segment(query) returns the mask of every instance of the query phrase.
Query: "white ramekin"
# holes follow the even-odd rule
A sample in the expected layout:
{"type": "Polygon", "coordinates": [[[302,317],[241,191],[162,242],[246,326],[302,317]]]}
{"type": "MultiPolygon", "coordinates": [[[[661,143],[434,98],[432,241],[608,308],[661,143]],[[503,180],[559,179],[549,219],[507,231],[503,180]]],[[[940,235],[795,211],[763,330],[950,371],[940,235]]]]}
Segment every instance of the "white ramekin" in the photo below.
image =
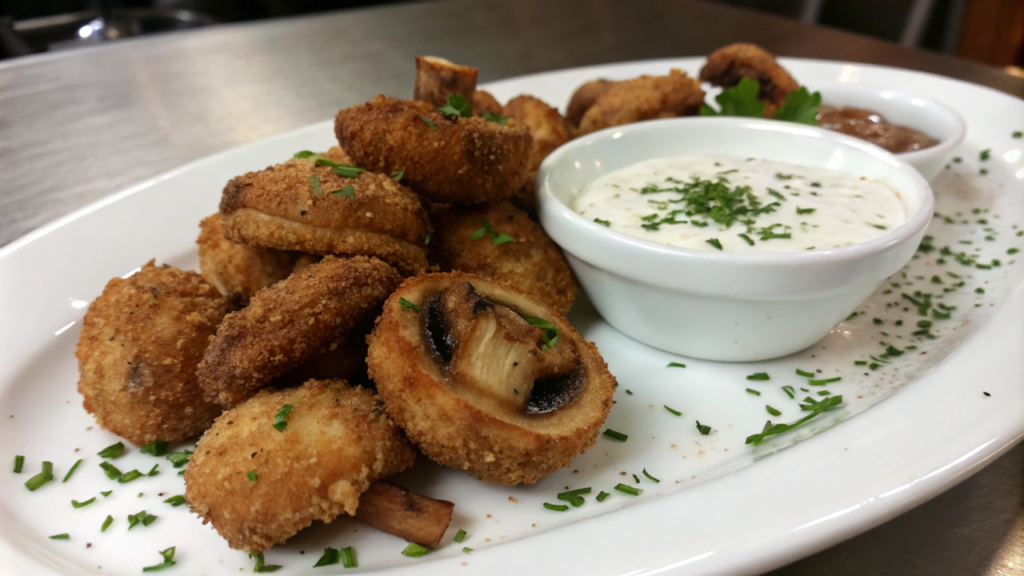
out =
{"type": "Polygon", "coordinates": [[[888,277],[910,261],[932,216],[934,199],[927,181],[910,165],[882,149],[857,139],[811,126],[771,120],[717,117],[690,117],[636,123],[589,134],[560,147],[546,158],[537,175],[540,221],[545,230],[564,251],[578,279],[601,315],[616,329],[649,346],[692,357],[728,361],[751,361],[778,357],[804,349],[825,336],[888,277]],[[605,174],[647,159],[698,154],[726,154],[843,170],[883,182],[900,194],[910,216],[903,224],[870,241],[834,249],[794,253],[738,254],[678,248],[621,234],[583,218],[567,206],[585,185],[605,174]]]}
{"type": "Polygon", "coordinates": [[[955,149],[964,139],[967,127],[959,114],[949,107],[935,100],[909,94],[883,87],[866,84],[837,82],[833,84],[824,84],[814,86],[821,92],[823,104],[836,107],[854,107],[872,110],[880,114],[889,122],[906,126],[917,130],[938,141],[936,146],[916,151],[896,154],[897,157],[914,167],[929,181],[933,179],[950,159],[955,149]]]}

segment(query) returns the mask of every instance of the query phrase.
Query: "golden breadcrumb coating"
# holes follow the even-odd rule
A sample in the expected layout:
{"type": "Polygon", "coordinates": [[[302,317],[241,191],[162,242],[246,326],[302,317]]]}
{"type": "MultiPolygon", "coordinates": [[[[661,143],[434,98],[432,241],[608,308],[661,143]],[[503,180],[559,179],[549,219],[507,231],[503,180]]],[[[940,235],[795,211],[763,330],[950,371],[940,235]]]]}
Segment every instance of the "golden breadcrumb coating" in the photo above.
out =
{"type": "Polygon", "coordinates": [[[202,220],[200,224],[200,234],[197,240],[201,274],[203,278],[215,286],[221,294],[228,296],[239,296],[243,301],[247,301],[260,290],[270,286],[286,277],[292,272],[301,253],[251,246],[234,242],[224,237],[222,217],[217,213],[202,220]]]}
{"type": "Polygon", "coordinates": [[[511,124],[504,126],[477,117],[450,119],[426,103],[379,96],[367,103],[340,111],[336,118],[336,134],[341,145],[358,166],[377,172],[387,173],[404,170],[403,182],[429,200],[437,202],[475,203],[499,201],[514,194],[528,178],[528,165],[532,142],[528,129],[511,124]]]}
{"type": "Polygon", "coordinates": [[[573,126],[579,126],[580,122],[587,111],[592,107],[599,97],[606,93],[616,82],[604,79],[598,79],[586,83],[580,86],[573,94],[567,106],[566,120],[573,126]]]}
{"type": "Polygon", "coordinates": [[[196,377],[196,367],[219,323],[233,308],[231,302],[196,273],[165,266],[156,267],[151,260],[140,271],[126,279],[116,278],[109,281],[103,292],[90,306],[85,316],[76,352],[80,377],[77,390],[84,396],[84,408],[95,416],[100,426],[139,446],[156,441],[178,442],[196,437],[210,425],[222,409],[206,400],[196,377]]]}
{"type": "Polygon", "coordinates": [[[591,447],[611,407],[615,380],[594,345],[584,340],[563,317],[498,282],[465,273],[425,274],[407,280],[390,297],[371,337],[367,362],[387,412],[428,457],[439,463],[466,471],[484,481],[502,484],[533,483],[544,476],[571,464],[572,459],[591,447]],[[526,367],[501,357],[469,355],[459,361],[459,366],[488,365],[493,377],[471,387],[453,371],[457,356],[445,360],[436,347],[448,345],[471,351],[476,346],[509,347],[531,362],[549,353],[568,360],[574,389],[568,393],[535,372],[536,384],[525,378],[536,394],[538,389],[567,397],[569,402],[551,410],[531,413],[509,408],[507,402],[496,400],[489,387],[511,395],[506,378],[515,379],[517,369],[526,367]],[[513,334],[475,341],[460,340],[453,335],[463,327],[456,320],[448,324],[450,331],[444,333],[445,317],[438,322],[439,302],[452,287],[488,300],[469,304],[469,310],[482,316],[498,315],[506,324],[525,323],[520,315],[541,318],[558,327],[558,342],[544,353],[535,341],[525,346],[513,334]],[[420,307],[418,311],[402,305],[401,298],[420,307]]]}
{"type": "Polygon", "coordinates": [[[189,508],[225,538],[231,548],[257,553],[286,540],[316,520],[331,522],[337,515],[356,513],[360,496],[376,479],[387,477],[411,466],[416,455],[393,422],[385,415],[378,397],[366,389],[349,387],[344,381],[309,381],[299,388],[262,392],[222,414],[200,440],[185,472],[186,496],[189,508]],[[275,428],[276,416],[286,404],[291,406],[282,431],[275,428]]]}
{"type": "Polygon", "coordinates": [[[208,347],[197,371],[199,382],[209,399],[225,407],[235,406],[270,384],[271,380],[299,366],[320,353],[366,318],[376,314],[381,304],[402,280],[395,270],[379,260],[359,256],[345,259],[328,256],[253,296],[248,307],[225,318],[208,347]]]}
{"type": "Polygon", "coordinates": [[[713,85],[727,88],[736,85],[742,78],[750,78],[758,82],[760,86],[759,99],[774,108],[783,105],[790,91],[796,90],[800,86],[787,71],[777,63],[773,54],[754,44],[737,43],[719,49],[712,53],[701,70],[699,79],[713,85]]]}
{"type": "Polygon", "coordinates": [[[526,213],[506,201],[495,204],[475,207],[462,207],[451,205],[433,205],[431,215],[436,230],[431,243],[431,257],[442,272],[461,271],[502,281],[534,300],[541,302],[563,315],[569,311],[575,299],[575,282],[570,268],[561,251],[537,223],[531,220],[526,213]],[[483,227],[483,221],[490,222],[492,229],[500,233],[509,235],[513,241],[495,245],[490,234],[472,240],[472,235],[483,227]]]}
{"type": "Polygon", "coordinates": [[[704,101],[704,93],[698,80],[677,69],[672,69],[668,76],[643,76],[639,78],[617,82],[601,95],[582,117],[579,127],[579,135],[585,134],[606,128],[650,119],[678,117],[697,114],[704,101]]]}
{"type": "Polygon", "coordinates": [[[417,196],[388,175],[369,172],[361,172],[354,179],[337,175],[330,166],[317,166],[311,159],[292,159],[287,162],[234,178],[224,188],[220,206],[225,236],[232,241],[261,247],[321,254],[374,256],[393,265],[405,274],[414,274],[426,267],[425,237],[429,229],[423,217],[424,212],[417,196]],[[319,188],[311,182],[315,175],[319,188]]]}

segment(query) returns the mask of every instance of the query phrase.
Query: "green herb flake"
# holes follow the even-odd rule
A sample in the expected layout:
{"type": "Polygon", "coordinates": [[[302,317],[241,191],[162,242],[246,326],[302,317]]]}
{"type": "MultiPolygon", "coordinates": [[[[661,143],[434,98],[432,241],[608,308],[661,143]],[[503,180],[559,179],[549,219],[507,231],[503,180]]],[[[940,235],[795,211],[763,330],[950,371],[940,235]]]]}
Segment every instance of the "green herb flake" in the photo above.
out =
{"type": "Polygon", "coordinates": [[[620,441],[624,442],[628,439],[628,435],[615,431],[611,429],[606,429],[603,433],[604,436],[620,441]]]}
{"type": "Polygon", "coordinates": [[[769,405],[764,406],[766,407],[767,412],[773,416],[778,416],[782,413],[778,410],[769,405]]]}
{"type": "Polygon", "coordinates": [[[598,502],[602,502],[611,494],[606,492],[602,491],[595,497],[598,502]]]}
{"type": "Polygon", "coordinates": [[[419,117],[432,129],[436,131],[437,127],[428,117],[424,115],[419,117]]]}
{"type": "Polygon", "coordinates": [[[529,316],[522,316],[531,325],[542,329],[542,339],[540,348],[542,351],[550,349],[557,344],[559,333],[558,328],[546,320],[540,318],[529,316]]]}
{"type": "Polygon", "coordinates": [[[58,534],[50,536],[49,537],[50,539],[59,540],[69,540],[70,538],[69,534],[67,533],[61,533],[63,534],[58,534]]]}
{"type": "Polygon", "coordinates": [[[403,309],[409,309],[415,312],[420,312],[421,308],[417,305],[411,302],[404,298],[400,297],[399,303],[403,309]]]}
{"type": "Polygon", "coordinates": [[[155,464],[151,470],[145,475],[149,477],[155,476],[159,474],[158,469],[159,464],[155,464]]]}
{"type": "Polygon", "coordinates": [[[284,404],[280,411],[275,416],[275,422],[272,426],[279,431],[282,432],[287,428],[287,422],[286,420],[294,405],[289,404],[284,404]]]}
{"type": "Polygon", "coordinates": [[[182,495],[175,495],[164,500],[163,502],[169,504],[174,507],[177,507],[186,504],[186,498],[182,495]]]}
{"type": "Polygon", "coordinates": [[[250,482],[256,482],[258,479],[258,475],[257,470],[252,470],[248,472],[247,472],[246,476],[250,482]]]}
{"type": "Polygon", "coordinates": [[[981,161],[986,161],[990,159],[991,155],[991,149],[985,149],[980,152],[979,157],[981,161]]]}
{"type": "Polygon", "coordinates": [[[248,555],[255,560],[254,573],[267,573],[274,572],[280,569],[283,566],[277,565],[265,565],[264,553],[261,552],[248,555]]]}
{"type": "Polygon", "coordinates": [[[857,312],[852,312],[845,320],[845,321],[849,321],[853,319],[858,316],[859,313],[857,312]]]}
{"type": "Polygon", "coordinates": [[[163,441],[155,441],[155,442],[142,446],[140,450],[142,453],[157,457],[165,455],[168,447],[170,443],[163,441]]]}
{"type": "Polygon", "coordinates": [[[671,362],[666,365],[666,367],[669,367],[686,368],[686,365],[682,363],[675,362],[671,362]]]}
{"type": "Polygon", "coordinates": [[[467,553],[469,553],[473,551],[473,549],[468,547],[463,547],[462,550],[462,552],[467,553]]]}
{"type": "Polygon", "coordinates": [[[317,175],[315,174],[310,174],[310,183],[312,191],[314,197],[319,197],[323,195],[323,191],[321,183],[317,175]]]}
{"type": "Polygon", "coordinates": [[[784,104],[773,112],[772,119],[783,120],[815,126],[819,124],[817,117],[818,109],[823,98],[819,92],[810,93],[806,87],[802,86],[788,94],[784,104]]]}
{"type": "Polygon", "coordinates": [[[172,452],[167,454],[166,459],[170,461],[174,468],[179,468],[187,464],[194,451],[185,450],[181,452],[172,452]]]}
{"type": "Polygon", "coordinates": [[[358,567],[353,547],[349,546],[342,549],[341,552],[341,561],[344,568],[353,568],[358,567]]]}
{"type": "Polygon", "coordinates": [[[696,423],[696,427],[701,435],[708,435],[711,431],[711,427],[706,425],[702,425],[698,420],[696,423]]]}
{"type": "Polygon", "coordinates": [[[753,381],[766,381],[770,379],[768,373],[764,372],[758,372],[760,373],[755,373],[747,376],[746,379],[753,381]]]}
{"type": "Polygon", "coordinates": [[[52,463],[45,460],[42,464],[42,471],[25,482],[25,486],[31,491],[35,491],[54,479],[52,471],[52,463]]]}
{"type": "Polygon", "coordinates": [[[147,527],[157,519],[157,516],[150,514],[144,510],[134,514],[128,515],[127,517],[129,524],[128,531],[140,523],[145,527],[147,527]]]}
{"type": "Polygon", "coordinates": [[[86,506],[96,501],[96,497],[93,497],[83,502],[79,502],[75,500],[71,500],[71,503],[74,508],[81,508],[86,506]]]}
{"type": "Polygon", "coordinates": [[[113,522],[113,517],[109,514],[104,521],[101,527],[101,533],[105,532],[113,522]]]}
{"type": "Polygon", "coordinates": [[[718,239],[713,238],[711,239],[706,240],[706,244],[707,243],[719,250],[723,250],[721,243],[718,239]]]}
{"type": "Polygon", "coordinates": [[[737,235],[751,246],[755,245],[755,244],[754,240],[749,237],[750,236],[745,233],[741,233],[737,235]]]}
{"type": "MultiPolygon", "coordinates": [[[[459,529],[454,537],[454,541],[458,543],[462,543],[468,534],[463,529],[459,529]]],[[[589,491],[589,487],[587,490],[589,491]]]]}
{"type": "Polygon", "coordinates": [[[803,208],[797,207],[795,212],[799,215],[810,214],[814,213],[817,210],[814,208],[803,208]]]}
{"type": "Polygon", "coordinates": [[[402,170],[396,171],[391,173],[390,177],[397,182],[400,182],[403,177],[404,177],[405,171],[403,168],[402,170]]]}
{"type": "Polygon", "coordinates": [[[643,475],[649,479],[650,480],[656,483],[660,483],[660,480],[654,477],[646,471],[645,467],[642,471],[643,475]]]}
{"type": "MultiPolygon", "coordinates": [[[[556,496],[560,500],[567,501],[571,501],[580,496],[591,493],[592,489],[591,487],[581,488],[560,493],[556,496]]],[[[456,540],[460,542],[462,540],[456,540]]]]}
{"type": "Polygon", "coordinates": [[[640,495],[644,490],[637,488],[624,484],[620,483],[613,488],[616,490],[624,493],[629,495],[636,496],[640,495]]]}
{"type": "Polygon", "coordinates": [[[110,459],[114,459],[120,456],[124,453],[125,447],[121,441],[115,444],[107,447],[98,453],[98,455],[104,458],[110,459]]]}
{"type": "Polygon", "coordinates": [[[24,464],[25,457],[21,455],[16,455],[15,458],[13,472],[19,474],[22,472],[24,464]]]}
{"type": "Polygon", "coordinates": [[[783,386],[782,389],[789,397],[791,399],[795,398],[795,392],[793,387],[786,385],[788,386],[783,386]]]}
{"type": "Polygon", "coordinates": [[[545,502],[543,505],[546,509],[554,511],[558,511],[563,512],[568,510],[568,505],[560,504],[553,504],[545,502]]]}
{"type": "Polygon", "coordinates": [[[763,118],[765,105],[757,100],[760,91],[760,87],[757,81],[747,78],[742,78],[737,84],[722,91],[715,99],[721,108],[718,112],[706,104],[701,107],[699,114],[709,116],[735,116],[763,118]]]}
{"type": "Polygon", "coordinates": [[[461,117],[469,118],[473,116],[471,106],[467,100],[461,95],[455,94],[448,97],[446,104],[442,107],[438,107],[438,111],[444,116],[452,120],[456,120],[461,117]]]}
{"type": "Polygon", "coordinates": [[[165,561],[160,564],[143,568],[143,572],[152,572],[159,571],[176,564],[174,559],[176,547],[171,547],[159,552],[165,561]]]}
{"type": "Polygon", "coordinates": [[[354,185],[348,185],[338,190],[331,191],[330,194],[338,197],[349,198],[354,198],[354,185]]]}
{"type": "Polygon", "coordinates": [[[816,375],[813,372],[805,371],[801,369],[796,369],[795,372],[798,375],[807,378],[812,378],[816,375]]]}
{"type": "Polygon", "coordinates": [[[83,461],[82,459],[78,459],[69,470],[62,481],[62,483],[66,483],[71,478],[73,474],[79,466],[83,461]]]}
{"type": "Polygon", "coordinates": [[[313,567],[319,567],[336,564],[340,562],[341,556],[340,550],[329,547],[328,546],[324,551],[322,555],[313,567]]]}
{"type": "Polygon", "coordinates": [[[509,117],[503,116],[490,111],[485,111],[478,116],[489,122],[495,123],[501,126],[507,125],[509,121],[509,117]]]}
{"type": "Polygon", "coordinates": [[[669,412],[677,417],[682,415],[682,413],[669,407],[666,405],[662,406],[669,412]]]}
{"type": "Polygon", "coordinates": [[[757,396],[759,396],[762,394],[758,391],[753,389],[747,388],[746,387],[746,392],[757,396]]]}
{"type": "MultiPolygon", "coordinates": [[[[821,401],[810,405],[810,414],[803,417],[792,423],[786,424],[781,423],[777,424],[767,421],[763,429],[760,433],[748,436],[745,443],[755,446],[761,445],[768,436],[780,434],[793,429],[801,425],[810,420],[819,414],[835,408],[842,404],[842,395],[831,396],[821,401]]],[[[808,397],[806,400],[814,401],[808,397]]]]}
{"type": "Polygon", "coordinates": [[[594,218],[594,222],[598,224],[602,225],[606,227],[610,227],[611,226],[611,222],[607,220],[603,220],[598,218],[594,218]]]}
{"type": "Polygon", "coordinates": [[[124,474],[118,478],[118,482],[123,484],[134,480],[144,476],[145,475],[136,469],[134,469],[124,474]]]}
{"type": "Polygon", "coordinates": [[[470,239],[473,240],[481,238],[486,235],[492,236],[492,245],[496,246],[506,243],[515,241],[512,237],[506,234],[496,231],[489,220],[482,220],[481,223],[482,227],[470,234],[470,239]]]}
{"type": "Polygon", "coordinates": [[[1024,137],[1024,132],[1020,131],[1014,131],[1012,134],[1012,138],[1017,139],[1024,137]]]}

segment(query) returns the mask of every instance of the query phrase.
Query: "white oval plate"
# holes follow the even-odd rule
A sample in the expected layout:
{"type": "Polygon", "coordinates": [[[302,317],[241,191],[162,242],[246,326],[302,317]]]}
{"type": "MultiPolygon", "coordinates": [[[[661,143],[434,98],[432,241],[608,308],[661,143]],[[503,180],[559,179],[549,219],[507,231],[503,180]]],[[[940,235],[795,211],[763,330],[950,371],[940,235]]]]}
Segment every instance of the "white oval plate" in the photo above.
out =
{"type": "MultiPolygon", "coordinates": [[[[824,93],[837,82],[881,84],[942,100],[962,113],[970,130],[955,162],[934,181],[939,213],[930,230],[935,250],[922,254],[886,286],[824,340],[802,353],[768,363],[726,364],[680,358],[640,345],[605,325],[582,296],[569,317],[586,337],[596,342],[620,383],[607,427],[630,435],[624,444],[602,436],[593,450],[534,486],[496,487],[421,460],[399,480],[409,487],[456,503],[455,517],[442,546],[418,560],[400,555],[406,543],[345,518],[311,528],[266,553],[267,563],[284,565],[278,575],[343,573],[341,565],[312,569],[324,548],[354,546],[361,571],[448,574],[466,565],[476,573],[671,574],[756,573],[793,561],[885,521],[956,484],[1016,444],[1024,429],[1024,267],[1007,250],[1024,247],[1023,141],[1010,135],[1024,128],[1024,102],[986,88],[931,75],[882,67],[803,60],[783,61],[800,82],[824,93]],[[798,400],[823,388],[844,396],[844,406],[755,448],[743,443],[769,420],[789,422],[801,417],[798,400]],[[934,340],[910,336],[922,318],[900,292],[935,292],[935,302],[955,307],[949,320],[932,319],[934,340]],[[593,486],[584,506],[557,513],[542,508],[562,490],[593,486]],[[886,352],[884,341],[904,352],[875,369],[855,363],[886,352]],[[977,257],[993,269],[979,269],[940,254],[942,246],[977,257]],[[808,386],[796,368],[843,379],[826,386],[808,386]],[[612,489],[621,482],[644,489],[638,498],[612,489]],[[470,534],[462,544],[451,542],[459,527],[470,534]],[[770,381],[747,381],[755,372],[768,372],[770,381]],[[695,420],[713,427],[709,436],[699,434],[695,420]],[[779,418],[768,416],[766,403],[782,411],[779,418]],[[796,387],[796,400],[785,395],[783,386],[796,387]],[[602,503],[593,498],[601,490],[612,494],[602,503]],[[991,149],[988,161],[978,159],[981,149],[991,149]]],[[[151,258],[193,270],[198,220],[216,210],[223,184],[235,175],[276,163],[303,149],[324,150],[333,143],[332,122],[324,122],[206,158],[125,191],[52,224],[0,250],[0,561],[11,574],[134,574],[163,560],[157,552],[176,545],[178,564],[165,573],[209,574],[252,570],[252,560],[234,550],[186,510],[162,502],[185,488],[169,462],[134,450],[113,462],[123,471],[159,467],[157,475],[121,485],[103,475],[96,452],[119,439],[98,428],[82,408],[73,353],[84,309],[112,276],[128,274],[151,258]],[[21,485],[51,460],[56,479],[33,493],[21,485]],[[152,525],[128,530],[126,516],[144,510],[159,517],[152,525]],[[14,455],[26,455],[25,471],[11,473],[14,455]],[[85,460],[67,483],[60,481],[78,458],[85,460]],[[69,502],[95,497],[98,501],[77,510],[69,502]],[[115,519],[105,534],[99,528],[109,514],[115,519]],[[69,541],[47,538],[68,532],[69,541]]],[[[534,75],[486,85],[502,101],[524,91],[562,106],[579,83],[598,77],[622,78],[665,73],[672,66],[696,73],[703,59],[690,58],[603,66],[534,75]]]]}

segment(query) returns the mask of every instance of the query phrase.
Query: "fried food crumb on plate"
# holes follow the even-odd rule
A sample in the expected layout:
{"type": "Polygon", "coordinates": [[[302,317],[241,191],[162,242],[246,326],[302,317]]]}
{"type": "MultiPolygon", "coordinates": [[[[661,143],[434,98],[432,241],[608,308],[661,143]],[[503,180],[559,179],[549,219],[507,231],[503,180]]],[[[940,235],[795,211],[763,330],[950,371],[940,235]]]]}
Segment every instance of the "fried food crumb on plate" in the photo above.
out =
{"type": "Polygon", "coordinates": [[[326,255],[359,255],[376,257],[398,268],[403,274],[413,275],[426,268],[425,239],[429,230],[419,198],[387,174],[347,170],[316,163],[313,159],[295,158],[284,163],[234,178],[225,186],[220,206],[225,237],[235,242],[261,247],[326,255]]]}
{"type": "Polygon", "coordinates": [[[320,353],[333,342],[350,332],[356,325],[377,313],[381,304],[400,283],[401,277],[392,267],[377,259],[358,256],[350,258],[328,257],[293,274],[286,279],[256,294],[245,309],[227,316],[211,341],[198,368],[197,375],[201,386],[211,400],[226,407],[237,405],[270,384],[271,380],[300,366],[320,353]]]}
{"type": "Polygon", "coordinates": [[[218,212],[200,222],[200,234],[197,240],[200,268],[203,278],[215,286],[221,294],[228,296],[237,295],[245,303],[257,292],[287,277],[293,271],[301,253],[251,246],[234,242],[224,237],[222,218],[218,212]]]}
{"type": "Polygon", "coordinates": [[[614,379],[594,345],[584,340],[562,316],[499,282],[466,273],[424,274],[405,281],[385,303],[384,311],[370,339],[368,366],[388,413],[422,451],[434,461],[467,472],[489,483],[506,484],[532,483],[564,466],[591,447],[612,405],[614,379]]]}
{"type": "Polygon", "coordinates": [[[751,78],[760,84],[759,99],[769,105],[766,111],[766,117],[770,117],[771,112],[776,108],[783,105],[789,93],[800,87],[797,81],[780,65],[776,61],[774,55],[759,46],[752,44],[738,43],[723,47],[710,54],[700,73],[700,80],[725,88],[735,86],[742,78],[751,78]]]}
{"type": "Polygon", "coordinates": [[[200,440],[185,472],[186,498],[191,510],[214,527],[232,548],[255,553],[285,541],[317,519],[328,523],[341,514],[356,514],[362,493],[377,479],[385,478],[412,466],[415,454],[398,429],[383,411],[380,398],[362,387],[352,388],[342,381],[310,381],[299,388],[262,392],[222,414],[200,440]]]}
{"type": "Polygon", "coordinates": [[[529,177],[528,165],[532,147],[532,139],[527,129],[510,123],[505,126],[476,117],[452,117],[441,114],[435,107],[423,102],[402,100],[377,96],[368,103],[341,110],[336,117],[335,130],[340,144],[357,165],[368,170],[384,173],[404,171],[403,182],[418,193],[433,202],[470,204],[500,201],[513,195],[529,177]]]}
{"type": "Polygon", "coordinates": [[[678,69],[672,69],[667,76],[647,76],[616,82],[599,96],[583,115],[580,121],[578,136],[606,128],[645,120],[695,115],[703,104],[705,95],[699,81],[678,69]]]}
{"type": "Polygon", "coordinates": [[[220,407],[207,401],[196,377],[196,370],[208,343],[223,318],[234,309],[231,301],[197,274],[150,262],[128,278],[115,278],[109,281],[103,292],[90,306],[85,316],[76,351],[80,376],[77,389],[84,396],[84,408],[94,416],[100,426],[140,446],[156,441],[174,442],[188,440],[201,434],[221,411],[220,407]]]}
{"type": "Polygon", "coordinates": [[[567,313],[574,302],[576,286],[571,270],[563,254],[537,223],[530,219],[526,213],[506,201],[497,204],[475,207],[463,207],[451,205],[436,205],[432,207],[431,218],[436,228],[431,247],[431,256],[442,272],[461,271],[502,281],[534,300],[541,302],[561,314],[567,313]]]}

